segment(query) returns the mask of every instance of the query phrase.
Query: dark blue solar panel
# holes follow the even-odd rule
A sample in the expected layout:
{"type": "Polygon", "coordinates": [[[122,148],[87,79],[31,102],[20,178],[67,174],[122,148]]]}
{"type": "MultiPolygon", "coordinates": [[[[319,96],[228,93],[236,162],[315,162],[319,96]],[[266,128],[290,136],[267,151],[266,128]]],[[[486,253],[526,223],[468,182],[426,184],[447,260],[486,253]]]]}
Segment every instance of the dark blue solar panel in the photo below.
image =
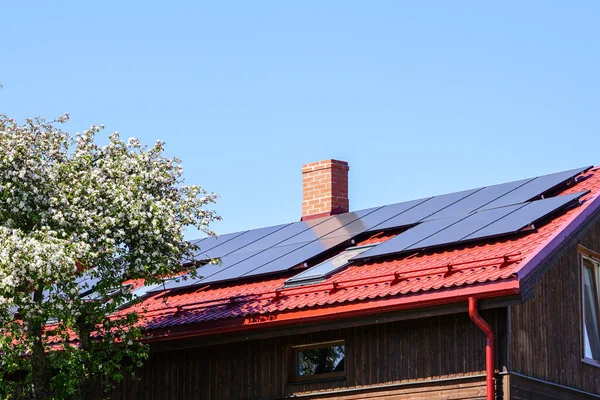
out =
{"type": "Polygon", "coordinates": [[[382,206],[378,208],[372,208],[335,216],[332,218],[337,221],[337,226],[339,226],[330,232],[321,236],[320,239],[326,239],[330,237],[351,235],[354,236],[364,232],[368,229],[367,228],[383,221],[386,213],[378,213],[382,210],[382,206]]]}
{"type": "Polygon", "coordinates": [[[194,260],[203,260],[207,258],[207,251],[211,250],[218,247],[239,236],[247,232],[246,231],[239,232],[221,235],[217,237],[215,236],[210,237],[200,243],[200,248],[194,255],[194,260]]]}
{"type": "Polygon", "coordinates": [[[455,203],[429,216],[426,220],[438,219],[457,215],[470,213],[486,205],[531,181],[533,178],[521,180],[485,187],[477,191],[455,203]]]}
{"type": "Polygon", "coordinates": [[[420,199],[418,200],[410,201],[381,207],[379,208],[373,208],[365,211],[372,211],[339,229],[324,236],[325,238],[343,235],[357,235],[372,230],[372,228],[410,209],[427,200],[428,199],[420,199]]]}
{"type": "Polygon", "coordinates": [[[282,241],[288,244],[302,243],[314,240],[314,232],[312,229],[317,225],[331,218],[332,217],[326,217],[322,218],[296,222],[286,226],[275,234],[267,236],[246,246],[239,250],[244,252],[249,251],[266,249],[275,246],[282,245],[282,241]],[[304,238],[309,240],[300,240],[304,238]],[[304,236],[300,234],[305,233],[304,236]]]}
{"type": "MultiPolygon", "coordinates": [[[[278,260],[285,259],[287,260],[288,255],[307,246],[307,244],[292,244],[294,245],[273,247],[260,252],[253,256],[244,260],[230,268],[222,270],[201,280],[201,283],[210,283],[239,278],[243,276],[251,276],[256,275],[255,271],[259,269],[264,265],[273,264],[278,260]]],[[[294,265],[283,264],[283,270],[285,270],[294,266],[294,265]]]]}
{"type": "Polygon", "coordinates": [[[308,242],[318,239],[332,232],[344,227],[350,223],[374,211],[376,209],[367,209],[333,216],[313,226],[309,229],[289,239],[277,244],[277,246],[288,245],[297,243],[308,242]]]}
{"type": "Polygon", "coordinates": [[[339,236],[331,238],[315,241],[301,247],[296,250],[270,262],[260,267],[248,272],[242,276],[245,277],[270,273],[285,271],[303,263],[339,245],[352,239],[352,236],[339,236]]]}
{"type": "Polygon", "coordinates": [[[571,170],[538,177],[537,177],[494,201],[484,206],[483,208],[487,209],[526,202],[536,198],[536,197],[554,189],[558,186],[592,167],[584,167],[571,170]]]}
{"type": "Polygon", "coordinates": [[[251,257],[259,253],[259,250],[252,252],[231,254],[220,258],[221,263],[213,264],[206,264],[197,268],[198,277],[196,278],[189,279],[189,276],[178,278],[179,282],[175,280],[169,280],[165,285],[165,289],[184,288],[182,287],[194,286],[204,279],[215,274],[235,266],[242,261],[251,257]]]}
{"type": "Polygon", "coordinates": [[[467,216],[463,216],[440,219],[421,223],[413,227],[391,239],[378,245],[354,258],[353,260],[363,259],[373,257],[390,254],[394,254],[402,252],[413,245],[431,236],[466,217],[467,216]]]}
{"type": "Polygon", "coordinates": [[[586,167],[544,176],[475,189],[333,216],[224,235],[218,238],[212,237],[197,240],[200,249],[195,256],[196,260],[219,257],[224,258],[222,266],[206,265],[205,279],[211,278],[211,282],[286,270],[310,259],[362,233],[416,225],[394,238],[360,255],[355,259],[395,253],[512,232],[530,224],[530,220],[539,214],[543,216],[568,203],[565,195],[558,200],[548,199],[541,203],[537,201],[518,210],[510,208],[494,211],[496,208],[519,204],[553,190],[590,167],[586,167]]]}
{"type": "Polygon", "coordinates": [[[381,230],[409,226],[419,222],[425,219],[435,213],[451,205],[481,189],[473,189],[470,190],[447,194],[439,196],[433,197],[402,213],[376,226],[372,230],[381,230]]]}
{"type": "Polygon", "coordinates": [[[457,242],[475,232],[480,230],[511,213],[525,206],[525,204],[521,204],[473,213],[454,224],[450,225],[425,239],[420,241],[413,245],[404,250],[414,250],[438,246],[457,242]]]}
{"type": "Polygon", "coordinates": [[[309,242],[318,238],[325,233],[329,233],[331,230],[330,226],[336,222],[331,222],[333,217],[326,217],[324,218],[314,219],[298,222],[304,225],[308,228],[301,231],[301,232],[285,240],[276,244],[278,246],[283,246],[300,243],[304,243],[309,242]]]}
{"type": "Polygon", "coordinates": [[[198,245],[198,247],[200,243],[208,239],[206,236],[205,238],[195,239],[190,241],[191,244],[198,245]]]}
{"type": "Polygon", "coordinates": [[[278,232],[288,224],[280,225],[256,229],[248,231],[243,234],[238,236],[219,246],[205,252],[204,254],[210,258],[223,257],[234,252],[247,252],[247,246],[265,237],[278,232]]]}
{"type": "Polygon", "coordinates": [[[534,223],[548,215],[576,202],[586,192],[576,193],[577,194],[564,195],[546,199],[531,202],[491,224],[479,230],[464,238],[464,240],[470,240],[499,235],[518,231],[534,223]]]}

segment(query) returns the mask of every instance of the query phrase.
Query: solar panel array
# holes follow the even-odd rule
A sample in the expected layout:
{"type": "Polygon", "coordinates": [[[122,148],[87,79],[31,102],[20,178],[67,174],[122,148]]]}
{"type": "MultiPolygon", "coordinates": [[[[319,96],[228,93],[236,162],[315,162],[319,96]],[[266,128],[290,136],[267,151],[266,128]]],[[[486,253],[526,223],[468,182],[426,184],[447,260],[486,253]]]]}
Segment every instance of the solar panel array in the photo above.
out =
{"type": "Polygon", "coordinates": [[[555,197],[536,201],[480,211],[469,214],[434,220],[424,222],[379,245],[374,248],[355,257],[351,260],[356,260],[413,251],[450,244],[458,244],[468,241],[481,239],[518,232],[548,215],[576,202],[585,192],[555,197]]]}
{"type": "Polygon", "coordinates": [[[307,262],[341,245],[351,243],[352,239],[361,234],[389,229],[408,228],[405,232],[353,258],[360,259],[417,250],[430,247],[516,232],[545,216],[575,202],[582,194],[536,200],[562,186],[591,167],[585,167],[534,178],[469,190],[310,220],[239,232],[200,240],[195,242],[201,248],[190,261],[201,262],[217,258],[221,260],[220,264],[206,264],[198,268],[197,272],[200,277],[195,279],[180,278],[166,281],[164,289],[172,289],[201,285],[285,271],[307,262]]]}

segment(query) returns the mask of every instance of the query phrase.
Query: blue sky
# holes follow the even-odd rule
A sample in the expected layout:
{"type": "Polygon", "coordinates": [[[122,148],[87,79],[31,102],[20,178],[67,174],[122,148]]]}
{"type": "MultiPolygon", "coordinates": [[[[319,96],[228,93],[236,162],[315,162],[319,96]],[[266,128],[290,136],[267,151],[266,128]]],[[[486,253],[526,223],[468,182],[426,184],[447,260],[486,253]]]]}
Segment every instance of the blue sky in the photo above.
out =
{"type": "Polygon", "coordinates": [[[600,101],[599,2],[527,2],[359,1],[115,2],[12,2],[3,5],[0,40],[3,56],[0,65],[0,112],[21,119],[39,114],[50,118],[69,111],[73,117],[66,128],[73,133],[100,123],[126,137],[135,136],[150,144],[159,138],[166,141],[169,155],[182,157],[188,184],[199,184],[222,195],[216,208],[224,220],[213,227],[221,233],[298,220],[301,212],[301,164],[333,157],[350,162],[350,202],[353,210],[600,163],[600,101]]]}

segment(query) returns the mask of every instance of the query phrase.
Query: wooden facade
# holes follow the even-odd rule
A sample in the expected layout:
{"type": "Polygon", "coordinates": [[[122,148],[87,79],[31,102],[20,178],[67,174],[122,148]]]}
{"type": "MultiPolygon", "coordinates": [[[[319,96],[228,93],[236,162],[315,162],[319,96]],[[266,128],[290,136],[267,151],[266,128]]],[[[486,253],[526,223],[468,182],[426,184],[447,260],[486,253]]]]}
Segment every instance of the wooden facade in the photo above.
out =
{"type": "MultiPolygon", "coordinates": [[[[140,380],[126,382],[112,397],[116,399],[275,399],[293,395],[320,399],[326,393],[331,393],[327,398],[356,398],[369,387],[382,398],[404,398],[409,394],[414,398],[435,398],[434,393],[456,392],[455,398],[485,398],[485,336],[465,313],[309,333],[209,346],[202,346],[202,339],[197,339],[199,347],[154,353],[139,374],[140,380]],[[344,339],[346,346],[346,376],[341,379],[296,383],[292,382],[289,361],[291,346],[344,339]],[[426,394],[420,397],[414,397],[419,390],[426,394]]],[[[506,309],[482,311],[499,337],[506,328],[506,309]]],[[[497,355],[498,365],[506,365],[506,346],[501,341],[497,355]]]]}
{"type": "Polygon", "coordinates": [[[510,307],[509,318],[510,329],[509,344],[510,348],[509,361],[509,370],[534,378],[591,393],[600,393],[600,367],[582,362],[582,316],[581,275],[579,260],[579,245],[600,253],[600,223],[593,224],[578,237],[572,239],[550,264],[548,270],[532,284],[531,298],[519,305],[510,307]]]}
{"type": "MultiPolygon", "coordinates": [[[[279,331],[268,337],[225,336],[220,340],[200,338],[182,344],[168,343],[155,347],[148,362],[139,372],[137,380],[128,379],[112,395],[113,399],[278,399],[293,398],[313,399],[485,399],[485,336],[469,318],[465,305],[464,311],[435,316],[421,317],[415,312],[410,318],[397,321],[381,320],[354,326],[341,324],[300,332],[297,327],[279,331]],[[309,382],[293,382],[291,378],[290,355],[292,346],[343,340],[346,347],[345,377],[309,382]]],[[[481,311],[481,315],[492,327],[496,337],[497,399],[583,399],[600,398],[600,368],[582,362],[581,339],[581,285],[578,245],[600,252],[600,223],[590,224],[573,238],[529,280],[521,303],[481,311]]]]}

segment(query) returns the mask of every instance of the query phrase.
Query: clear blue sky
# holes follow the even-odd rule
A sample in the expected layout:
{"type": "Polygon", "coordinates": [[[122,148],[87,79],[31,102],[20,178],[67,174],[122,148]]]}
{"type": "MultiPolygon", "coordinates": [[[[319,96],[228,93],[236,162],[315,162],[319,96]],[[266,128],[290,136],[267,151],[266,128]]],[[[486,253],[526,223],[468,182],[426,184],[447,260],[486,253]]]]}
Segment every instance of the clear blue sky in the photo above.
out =
{"type": "Polygon", "coordinates": [[[600,163],[600,1],[481,2],[477,1],[337,1],[137,2],[121,1],[73,2],[11,1],[2,5],[0,83],[0,112],[20,119],[37,115],[52,117],[67,111],[73,116],[67,128],[74,133],[96,123],[151,144],[158,138],[166,141],[170,155],[182,157],[188,183],[199,184],[221,195],[217,208],[224,220],[213,227],[220,233],[299,220],[301,203],[301,164],[331,157],[349,161],[351,209],[358,209],[600,163]]]}

